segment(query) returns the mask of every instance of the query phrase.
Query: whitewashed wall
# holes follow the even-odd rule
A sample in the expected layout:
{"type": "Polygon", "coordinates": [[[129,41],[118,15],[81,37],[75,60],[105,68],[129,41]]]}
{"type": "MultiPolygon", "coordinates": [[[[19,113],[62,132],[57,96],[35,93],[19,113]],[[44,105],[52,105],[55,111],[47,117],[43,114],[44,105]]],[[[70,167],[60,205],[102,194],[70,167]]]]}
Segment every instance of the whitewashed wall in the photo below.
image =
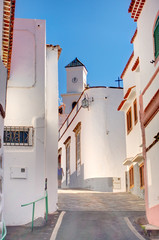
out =
{"type": "MultiPolygon", "coordinates": [[[[21,205],[32,201],[44,196],[45,173],[44,170],[44,131],[45,123],[44,119],[45,109],[45,100],[44,96],[45,82],[45,61],[46,57],[45,36],[45,21],[41,20],[15,19],[14,31],[13,48],[11,75],[8,85],[7,104],[7,109],[5,122],[5,126],[33,126],[34,130],[33,143],[34,141],[33,147],[27,147],[23,146],[19,147],[7,146],[5,148],[5,173],[4,177],[5,187],[5,216],[6,224],[11,225],[24,224],[31,221],[32,206],[22,208],[21,205]],[[27,168],[27,179],[11,179],[10,175],[12,167],[27,168]]],[[[41,202],[36,205],[35,217],[44,216],[44,202],[41,202]]]]}
{"type": "Polygon", "coordinates": [[[75,108],[70,115],[67,122],[65,123],[60,131],[60,136],[62,136],[59,142],[59,148],[62,147],[62,164],[65,174],[63,181],[63,185],[65,188],[66,166],[66,152],[64,143],[68,136],[71,136],[71,157],[70,161],[71,165],[71,173],[72,177],[75,181],[73,187],[77,187],[77,183],[79,187],[83,187],[103,191],[125,191],[125,167],[121,165],[125,156],[125,142],[124,138],[125,134],[124,119],[124,114],[117,111],[118,105],[122,98],[123,93],[121,89],[111,88],[98,88],[90,88],[86,90],[75,108]],[[81,178],[78,183],[75,179],[76,175],[75,140],[75,135],[73,130],[80,120],[81,122],[81,178]],[[77,108],[79,109],[81,105],[81,101],[85,96],[90,99],[90,105],[89,110],[81,108],[75,118],[73,118],[76,112],[77,108]],[[121,188],[117,190],[112,188],[112,183],[113,177],[121,178],[121,188]],[[66,126],[72,121],[65,133],[66,126]],[[91,100],[93,96],[94,101],[91,100]]]}
{"type": "Polygon", "coordinates": [[[46,80],[45,105],[46,123],[45,128],[46,126],[46,146],[45,144],[46,152],[46,176],[48,180],[48,199],[49,213],[53,213],[57,208],[57,171],[58,165],[57,167],[58,149],[58,48],[47,47],[46,58],[47,62],[46,67],[47,65],[46,80]]]}
{"type": "Polygon", "coordinates": [[[72,111],[72,104],[75,100],[77,102],[79,98],[81,93],[71,93],[69,94],[68,92],[67,94],[63,94],[61,95],[63,100],[63,102],[65,105],[65,113],[68,114],[72,111]]]}
{"type": "Polygon", "coordinates": [[[84,90],[85,86],[87,83],[87,71],[84,66],[79,66],[77,67],[68,67],[66,68],[67,74],[67,93],[75,93],[73,92],[78,93],[76,92],[80,93],[84,90]],[[75,76],[78,80],[78,82],[76,83],[72,83],[72,78],[74,78],[75,76]]]}
{"type": "MultiPolygon", "coordinates": [[[[4,120],[0,114],[0,156],[2,163],[1,162],[0,173],[0,178],[2,185],[1,184],[0,201],[0,229],[2,232],[3,220],[4,220],[3,217],[4,199],[4,164],[3,141],[3,136],[4,120]]],[[[7,80],[7,70],[4,66],[0,57],[0,103],[3,107],[3,108],[5,112],[6,100],[6,90],[7,84],[6,86],[7,80]]]]}
{"type": "MultiPolygon", "coordinates": [[[[159,60],[152,64],[150,62],[151,60],[155,60],[154,55],[154,41],[153,34],[155,22],[157,19],[157,14],[159,13],[159,9],[158,0],[147,0],[144,6],[143,10],[139,19],[137,23],[138,27],[138,34],[140,54],[141,64],[141,93],[150,81],[157,70],[159,66],[159,60]]],[[[159,226],[159,220],[157,216],[159,209],[159,190],[156,184],[159,180],[159,176],[158,175],[157,170],[159,166],[158,165],[157,157],[159,153],[158,149],[158,142],[147,152],[147,170],[146,174],[148,186],[148,199],[146,199],[149,208],[156,207],[156,209],[151,214],[151,223],[159,226]]],[[[159,119],[159,114],[156,114],[150,123],[145,127],[146,147],[149,147],[154,140],[154,136],[158,133],[159,129],[158,125],[159,119]]],[[[145,109],[159,88],[159,73],[157,73],[152,83],[143,95],[143,108],[145,109]]]]}

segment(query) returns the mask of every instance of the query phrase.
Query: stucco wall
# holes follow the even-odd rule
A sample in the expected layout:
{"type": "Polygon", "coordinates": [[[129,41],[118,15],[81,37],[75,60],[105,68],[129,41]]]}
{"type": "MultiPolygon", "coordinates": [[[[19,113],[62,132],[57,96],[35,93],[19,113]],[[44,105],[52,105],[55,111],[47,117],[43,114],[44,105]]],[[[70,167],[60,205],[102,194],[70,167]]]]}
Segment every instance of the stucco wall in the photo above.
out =
{"type": "MultiPolygon", "coordinates": [[[[45,122],[44,118],[45,110],[45,99],[44,95],[45,83],[45,61],[46,57],[45,36],[45,20],[15,19],[15,33],[13,41],[13,51],[11,73],[11,77],[8,83],[7,105],[7,109],[5,122],[5,126],[33,126],[34,130],[33,141],[33,146],[29,147],[23,146],[20,147],[16,146],[5,146],[5,173],[4,177],[5,179],[5,220],[7,225],[25,224],[31,220],[32,207],[30,206],[21,208],[21,205],[35,200],[43,196],[44,196],[45,179],[44,164],[44,132],[45,122]],[[11,178],[11,167],[27,168],[27,179],[16,179],[11,178]]],[[[37,204],[35,214],[35,218],[44,215],[44,201],[37,204]]]]}
{"type": "Polygon", "coordinates": [[[137,23],[138,29],[139,50],[140,59],[141,79],[141,91],[143,91],[143,90],[148,83],[150,79],[154,73],[155,69],[159,66],[159,62],[156,64],[151,64],[150,61],[154,59],[154,44],[153,33],[155,21],[156,21],[157,13],[159,10],[158,4],[158,0],[147,0],[144,5],[144,7],[139,18],[137,23]],[[145,42],[145,44],[142,43],[145,42]],[[145,41],[146,38],[146,43],[145,41]]]}
{"type": "Polygon", "coordinates": [[[86,67],[80,66],[76,67],[66,68],[67,74],[67,93],[81,93],[84,89],[85,88],[84,84],[86,84],[87,78],[86,80],[87,76],[87,72],[85,68],[86,67]],[[72,82],[72,78],[73,78],[75,77],[79,80],[75,83],[72,82]]]}
{"type": "Polygon", "coordinates": [[[63,94],[61,95],[63,100],[63,102],[65,105],[65,113],[68,114],[72,111],[72,103],[76,101],[77,102],[79,98],[81,93],[75,93],[77,94],[73,93],[75,94],[71,93],[73,94],[69,93],[71,94],[63,94]]]}
{"type": "MultiPolygon", "coordinates": [[[[2,230],[3,223],[2,223],[4,219],[3,218],[4,197],[4,165],[3,140],[3,134],[4,120],[0,113],[0,183],[1,187],[0,194],[0,229],[2,230]]],[[[4,111],[5,111],[6,99],[6,90],[7,84],[6,86],[7,76],[7,70],[4,66],[0,58],[0,103],[2,106],[4,111]]]]}
{"type": "MultiPolygon", "coordinates": [[[[158,204],[159,204],[159,194],[158,183],[159,179],[158,172],[158,165],[159,147],[159,143],[158,141],[147,153],[147,168],[148,186],[148,204],[150,208],[158,204]]],[[[158,131],[159,129],[158,127],[159,123],[159,112],[156,116],[150,123],[146,128],[146,143],[147,147],[154,141],[154,137],[158,131]]]]}
{"type": "Polygon", "coordinates": [[[58,149],[58,48],[47,47],[46,56],[46,62],[47,60],[46,69],[47,69],[46,76],[46,82],[45,103],[45,108],[46,124],[45,122],[46,133],[45,137],[46,137],[45,149],[46,153],[46,175],[48,182],[48,199],[49,213],[53,213],[57,208],[57,171],[58,165],[57,167],[58,149]]]}
{"type": "MultiPolygon", "coordinates": [[[[122,166],[122,162],[125,157],[125,144],[124,140],[124,117],[123,113],[117,113],[117,107],[122,97],[122,89],[102,88],[98,88],[91,88],[85,91],[81,99],[81,100],[86,96],[89,98],[90,102],[89,110],[81,108],[75,118],[72,117],[76,114],[76,109],[71,113],[70,120],[73,119],[66,132],[64,133],[64,129],[61,129],[61,134],[65,133],[59,141],[59,148],[62,147],[62,166],[65,173],[66,165],[66,152],[64,143],[68,136],[71,136],[71,141],[70,145],[71,153],[71,175],[74,175],[73,179],[75,179],[76,170],[75,153],[75,134],[72,132],[76,125],[81,121],[81,174],[83,182],[78,175],[78,186],[76,181],[71,182],[71,186],[89,188],[94,190],[107,191],[125,191],[125,179],[124,166],[122,166]],[[117,190],[112,188],[113,182],[113,177],[121,178],[121,188],[117,190]]],[[[79,101],[77,108],[79,109],[81,105],[79,101]]],[[[63,182],[65,187],[65,181],[66,173],[63,182]]],[[[66,124],[62,127],[65,128],[66,124]]]]}

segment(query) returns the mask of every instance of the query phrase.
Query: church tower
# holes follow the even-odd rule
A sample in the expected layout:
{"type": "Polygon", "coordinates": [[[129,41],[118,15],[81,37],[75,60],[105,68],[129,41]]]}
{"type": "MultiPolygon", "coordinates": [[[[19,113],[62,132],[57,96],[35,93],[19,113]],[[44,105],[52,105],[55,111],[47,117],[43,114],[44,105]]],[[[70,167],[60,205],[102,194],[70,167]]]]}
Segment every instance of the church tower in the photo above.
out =
{"type": "Polygon", "coordinates": [[[66,66],[65,66],[67,74],[67,93],[61,95],[63,99],[63,103],[65,104],[65,113],[69,114],[76,104],[77,101],[84,89],[86,88],[87,84],[87,70],[83,63],[78,60],[78,58],[75,58],[75,59],[66,66]]]}

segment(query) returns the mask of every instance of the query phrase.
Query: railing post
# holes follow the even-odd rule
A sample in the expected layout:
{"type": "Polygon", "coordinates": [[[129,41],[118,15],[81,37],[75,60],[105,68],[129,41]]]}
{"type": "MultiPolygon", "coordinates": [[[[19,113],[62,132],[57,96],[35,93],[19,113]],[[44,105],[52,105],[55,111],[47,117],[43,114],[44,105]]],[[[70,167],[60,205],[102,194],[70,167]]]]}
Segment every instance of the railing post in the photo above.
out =
{"type": "Polygon", "coordinates": [[[33,232],[34,222],[34,218],[35,206],[35,202],[33,202],[33,206],[32,219],[32,230],[33,232]]]}
{"type": "Polygon", "coordinates": [[[46,189],[46,191],[45,203],[46,205],[46,223],[48,219],[48,194],[46,189]]]}

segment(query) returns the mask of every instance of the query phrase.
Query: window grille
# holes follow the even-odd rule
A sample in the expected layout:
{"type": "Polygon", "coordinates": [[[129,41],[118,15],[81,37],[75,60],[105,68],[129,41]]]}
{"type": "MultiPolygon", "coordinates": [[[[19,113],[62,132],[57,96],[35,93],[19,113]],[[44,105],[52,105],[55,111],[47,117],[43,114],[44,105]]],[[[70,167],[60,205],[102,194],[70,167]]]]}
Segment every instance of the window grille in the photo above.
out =
{"type": "Polygon", "coordinates": [[[4,127],[4,146],[32,146],[33,144],[33,127],[21,127],[13,126],[15,127],[8,126],[6,127],[4,127]]]}

